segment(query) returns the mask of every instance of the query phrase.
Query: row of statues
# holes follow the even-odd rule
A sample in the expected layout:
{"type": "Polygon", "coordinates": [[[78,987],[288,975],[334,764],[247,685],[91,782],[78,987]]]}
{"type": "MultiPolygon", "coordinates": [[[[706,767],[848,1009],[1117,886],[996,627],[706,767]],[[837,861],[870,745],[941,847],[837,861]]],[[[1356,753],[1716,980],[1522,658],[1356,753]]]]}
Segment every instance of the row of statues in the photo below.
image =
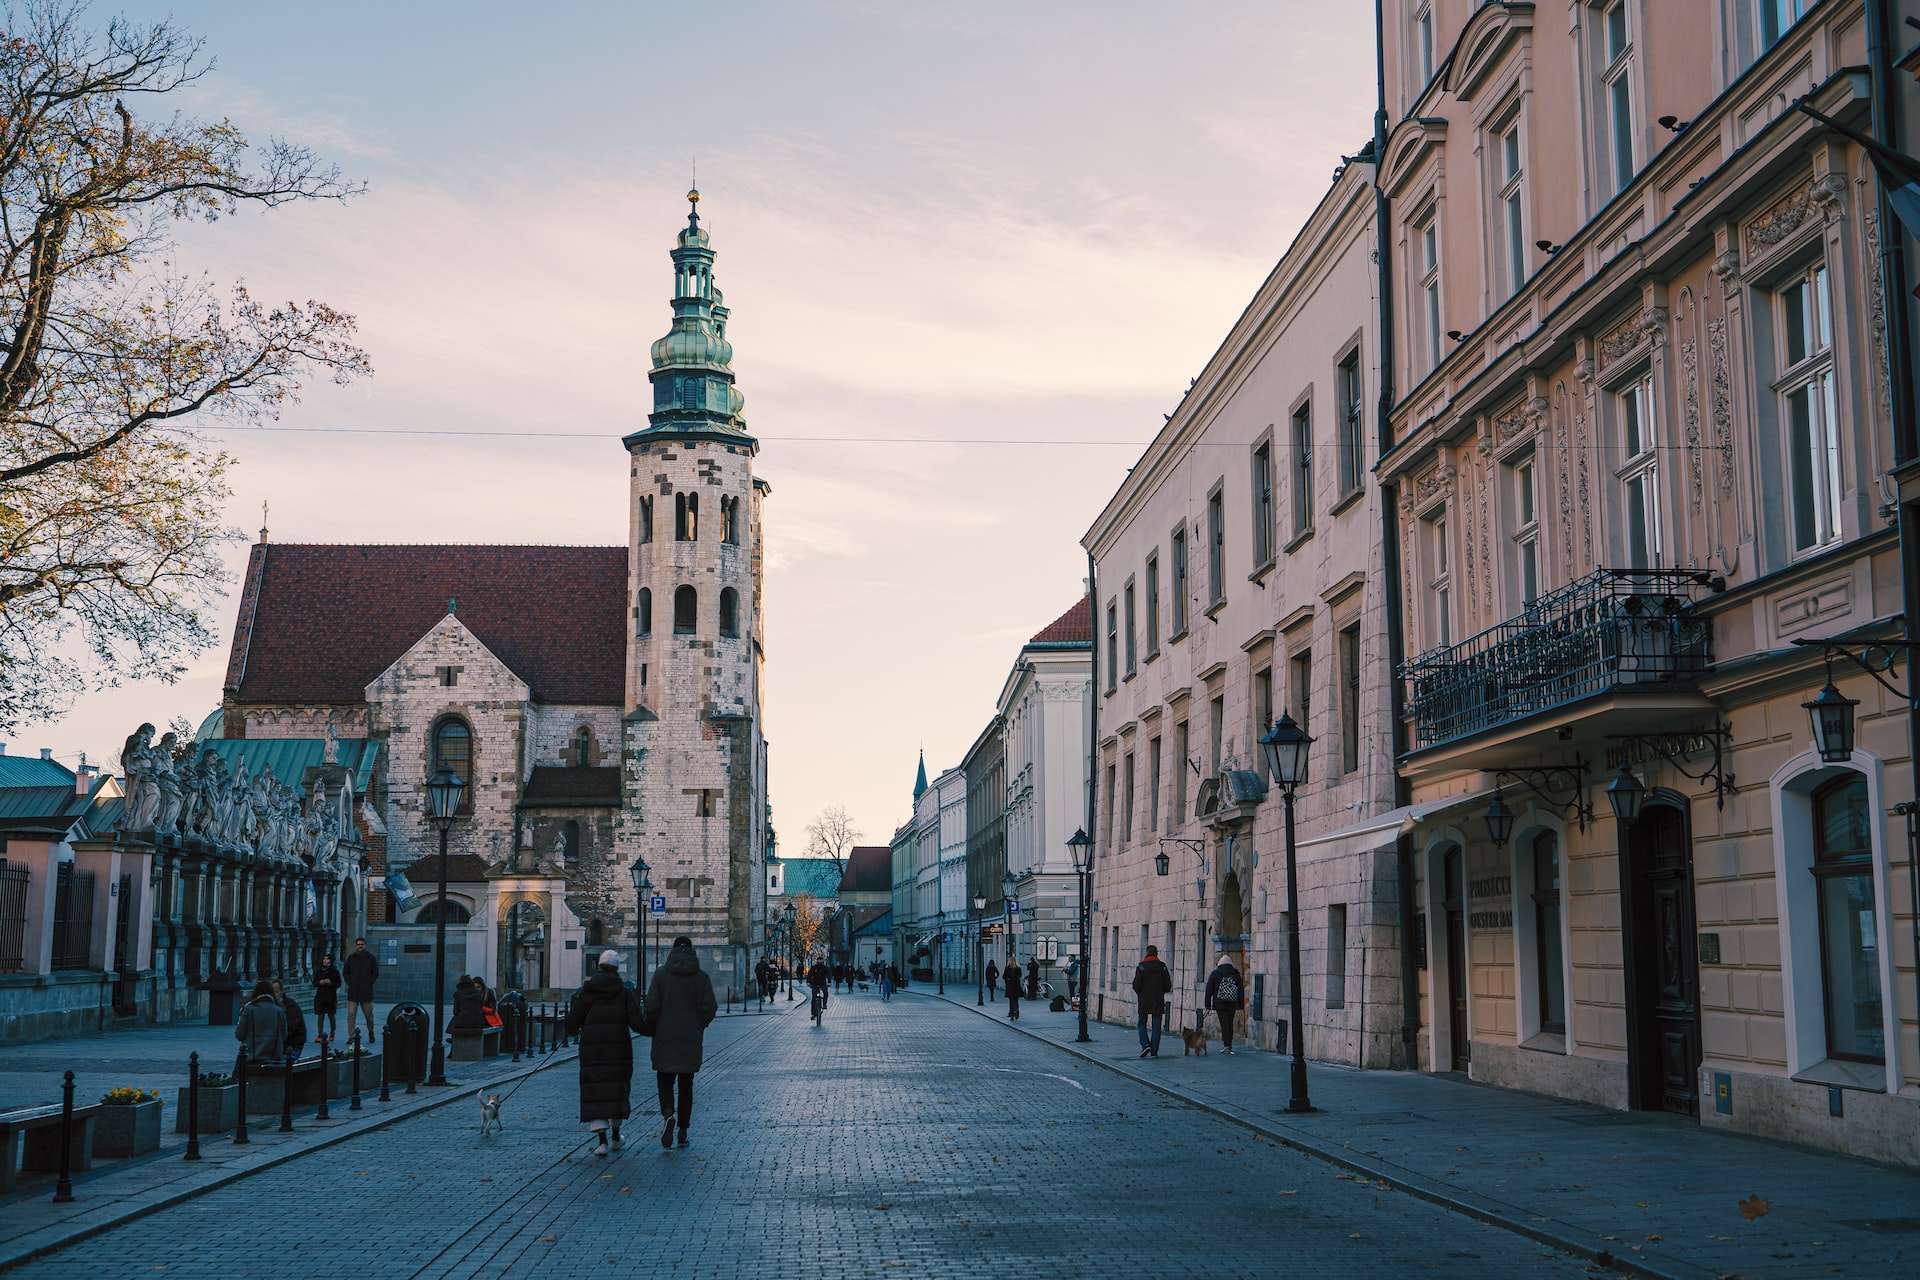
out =
{"type": "Polygon", "coordinates": [[[191,743],[181,745],[176,734],[168,731],[155,743],[153,724],[142,724],[126,741],[120,761],[125,784],[121,829],[127,832],[192,837],[228,846],[249,847],[262,859],[331,871],[340,870],[342,829],[339,805],[329,803],[324,786],[315,786],[304,804],[293,788],[275,778],[269,764],[250,777],[242,754],[233,770],[213,748],[202,749],[195,760],[191,743]]]}

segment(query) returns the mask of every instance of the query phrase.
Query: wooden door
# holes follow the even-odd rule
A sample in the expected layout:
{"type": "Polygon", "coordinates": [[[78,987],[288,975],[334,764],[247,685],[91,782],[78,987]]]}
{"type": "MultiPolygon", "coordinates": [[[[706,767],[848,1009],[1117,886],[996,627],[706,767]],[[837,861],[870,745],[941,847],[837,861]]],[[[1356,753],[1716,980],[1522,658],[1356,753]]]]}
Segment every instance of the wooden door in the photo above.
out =
{"type": "Polygon", "coordinates": [[[1471,1061],[1467,999],[1466,915],[1464,853],[1456,847],[1444,855],[1443,864],[1448,1016],[1451,1046],[1450,1070],[1465,1071],[1471,1061]]]}
{"type": "Polygon", "coordinates": [[[1632,952],[1629,980],[1630,1068],[1638,1108],[1698,1115],[1698,1069],[1702,1058],[1699,1021],[1699,986],[1690,842],[1685,813],[1669,805],[1649,805],[1631,831],[1629,869],[1630,934],[1626,941],[1632,952]]]}

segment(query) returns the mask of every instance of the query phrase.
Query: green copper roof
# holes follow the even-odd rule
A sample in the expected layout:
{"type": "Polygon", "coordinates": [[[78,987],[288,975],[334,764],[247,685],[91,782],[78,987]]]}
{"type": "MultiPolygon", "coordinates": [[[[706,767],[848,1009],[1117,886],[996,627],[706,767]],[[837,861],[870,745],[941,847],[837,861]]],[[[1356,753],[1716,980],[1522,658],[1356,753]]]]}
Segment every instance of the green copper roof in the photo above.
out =
{"type": "Polygon", "coordinates": [[[913,796],[916,802],[929,787],[924,760],[924,752],[922,751],[920,757],[917,776],[913,796]]]}
{"type": "Polygon", "coordinates": [[[696,436],[732,439],[752,446],[756,443],[745,432],[742,417],[744,397],[736,387],[731,362],[733,349],[725,334],[729,314],[713,276],[714,255],[708,232],[699,225],[697,189],[689,191],[690,213],[671,255],[675,268],[672,328],[651,347],[653,405],[648,428],[625,438],[629,445],[646,438],[696,436]]]}

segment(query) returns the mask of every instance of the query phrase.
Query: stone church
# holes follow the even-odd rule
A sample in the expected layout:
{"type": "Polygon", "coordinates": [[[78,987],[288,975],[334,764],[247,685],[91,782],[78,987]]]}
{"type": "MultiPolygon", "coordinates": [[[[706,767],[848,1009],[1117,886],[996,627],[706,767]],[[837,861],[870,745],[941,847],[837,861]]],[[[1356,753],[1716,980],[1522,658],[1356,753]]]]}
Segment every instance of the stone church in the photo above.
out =
{"type": "Polygon", "coordinates": [[[762,942],[768,844],[767,751],[763,729],[762,504],[769,487],[753,473],[758,443],[745,430],[709,233],[700,225],[697,189],[676,244],[672,329],[651,347],[653,406],[646,426],[622,439],[631,464],[627,545],[615,547],[476,545],[310,545],[269,542],[264,528],[246,569],[219,718],[201,736],[248,739],[339,739],[373,755],[360,821],[375,888],[339,922],[349,938],[362,923],[429,922],[442,910],[465,931],[467,966],[504,988],[567,989],[579,982],[588,954],[636,946],[638,908],[630,865],[643,858],[667,912],[649,920],[649,942],[688,933],[721,987],[751,969],[762,942]],[[426,817],[425,780],[444,762],[470,783],[449,838],[449,900],[436,903],[438,834],[426,817]]]}

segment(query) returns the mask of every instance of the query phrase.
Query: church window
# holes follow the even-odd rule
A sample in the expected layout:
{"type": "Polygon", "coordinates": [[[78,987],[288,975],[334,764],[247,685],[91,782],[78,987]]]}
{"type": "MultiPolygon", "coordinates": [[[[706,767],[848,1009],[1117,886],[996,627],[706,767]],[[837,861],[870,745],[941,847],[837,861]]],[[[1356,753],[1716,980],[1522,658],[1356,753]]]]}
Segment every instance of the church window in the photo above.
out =
{"type": "Polygon", "coordinates": [[[457,685],[458,674],[462,668],[458,666],[436,666],[434,670],[437,681],[442,687],[453,687],[457,685]]]}
{"type": "Polygon", "coordinates": [[[580,824],[576,821],[567,821],[562,829],[558,850],[559,861],[579,860],[582,852],[580,824]]]}
{"type": "Polygon", "coordinates": [[[637,522],[638,528],[637,540],[642,545],[651,543],[653,539],[653,497],[649,495],[640,497],[637,522]]]}
{"type": "Polygon", "coordinates": [[[469,909],[461,903],[448,899],[440,899],[423,905],[415,916],[414,924],[438,924],[443,917],[446,923],[452,925],[460,925],[469,923],[471,916],[469,909]]]}
{"type": "Polygon", "coordinates": [[[738,621],[737,592],[732,588],[725,588],[721,591],[719,605],[719,632],[724,637],[738,637],[738,621]]]}
{"type": "Polygon", "coordinates": [[[697,594],[695,588],[689,585],[683,585],[676,589],[674,597],[674,630],[676,634],[694,634],[697,629],[697,594]]]}
{"type": "Polygon", "coordinates": [[[704,818],[716,817],[715,790],[704,788],[698,790],[696,794],[696,816],[704,818]]]}
{"type": "Polygon", "coordinates": [[[635,608],[636,634],[642,636],[651,635],[652,620],[651,615],[652,611],[651,590],[643,587],[639,591],[635,608]]]}
{"type": "Polygon", "coordinates": [[[738,545],[739,541],[739,498],[723,496],[720,500],[721,524],[721,540],[725,543],[738,545]]]}
{"type": "Polygon", "coordinates": [[[588,767],[591,763],[591,749],[592,737],[590,727],[582,726],[575,731],[572,747],[573,762],[576,767],[588,767]]]}
{"type": "Polygon", "coordinates": [[[682,493],[675,496],[676,512],[676,541],[698,541],[698,493],[682,493]]]}
{"type": "Polygon", "coordinates": [[[441,720],[432,731],[432,773],[444,766],[450,769],[467,784],[461,795],[459,813],[471,813],[475,778],[472,771],[472,736],[469,727],[462,721],[451,716],[441,720]]]}
{"type": "Polygon", "coordinates": [[[605,946],[605,926],[603,921],[597,917],[588,922],[586,930],[586,944],[590,947],[605,946]]]}

